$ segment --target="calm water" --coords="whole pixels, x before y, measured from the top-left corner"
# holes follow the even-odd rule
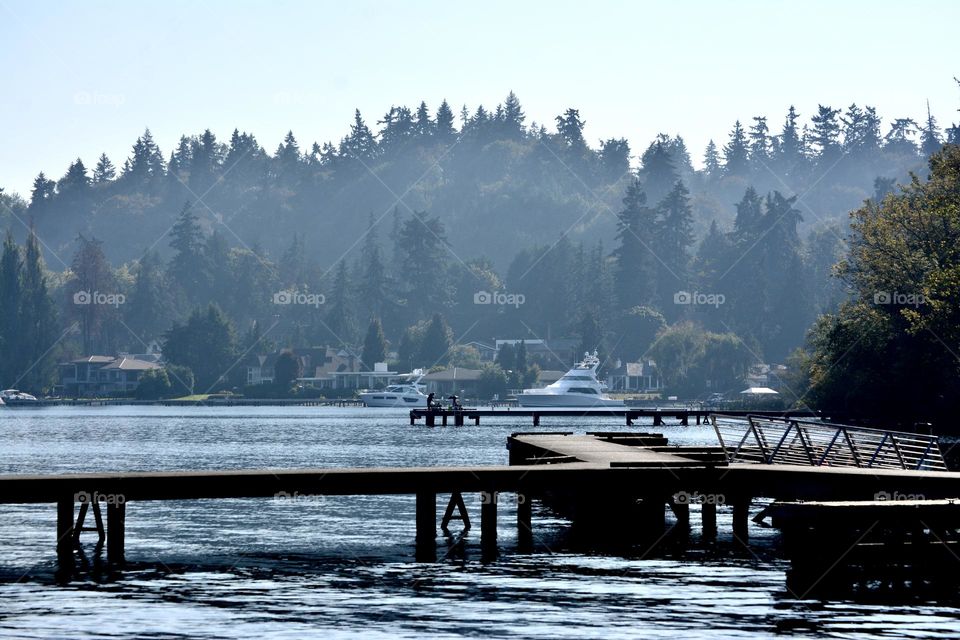
[[[453,547],[439,542],[440,563],[413,563],[414,498],[377,496],[292,501],[242,500],[130,503],[127,508],[126,570],[114,575],[98,570],[90,537],[83,546],[90,569],[66,586],[55,583],[54,505],[4,506],[0,521],[0,635],[18,637],[419,637],[424,636],[553,637],[717,638],[783,636],[960,638],[960,605],[910,600],[797,600],[787,591],[775,533],[753,527],[751,551],[740,550],[729,540],[729,515],[721,508],[717,543],[700,541],[695,512],[690,544],[685,550],[669,544],[618,549],[586,547],[573,536],[567,522],[535,504],[536,552],[522,555],[516,551],[515,508],[507,495],[500,507],[500,559],[491,563],[480,562],[478,527]],[[340,466],[506,464],[505,438],[514,430],[531,430],[528,418],[459,428],[409,427],[404,410],[289,408],[216,408],[110,407],[0,411],[0,473]],[[715,444],[711,429],[702,427],[664,427],[672,443]],[[580,425],[553,418],[539,428],[624,429],[617,420]],[[465,496],[472,516],[479,517],[475,496]]]

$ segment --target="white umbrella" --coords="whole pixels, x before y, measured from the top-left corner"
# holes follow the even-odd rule
[[[777,391],[766,387],[751,387],[739,393],[741,394],[754,395],[779,395]]]

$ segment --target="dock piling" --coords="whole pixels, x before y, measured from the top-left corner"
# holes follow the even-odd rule
[[[73,564],[74,520],[74,500],[72,496],[59,499],[57,505],[57,536],[56,547],[58,560],[61,570],[71,568]]]
[[[497,513],[498,491],[481,491],[481,546],[483,558],[488,560],[496,557],[497,551]]]
[[[701,504],[701,518],[702,536],[705,538],[715,538],[717,534],[717,518],[716,511],[717,507],[715,502],[705,502]]]
[[[107,558],[110,563],[121,565],[125,563],[125,502],[107,504]]]
[[[532,551],[533,544],[532,523],[532,506],[531,495],[517,492],[517,514],[518,536],[518,547],[523,551]]]
[[[416,497],[416,558],[418,562],[436,562],[436,493],[430,492],[417,492]]]
[[[747,544],[748,540],[748,529],[750,498],[741,498],[733,501],[733,532],[734,538],[743,544]]]

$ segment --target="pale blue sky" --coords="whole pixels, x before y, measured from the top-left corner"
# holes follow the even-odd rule
[[[518,95],[530,120],[549,123],[567,106],[579,107],[591,144],[602,138],[626,136],[637,153],[660,131],[684,135],[697,163],[708,138],[723,139],[734,120],[765,114],[776,131],[789,104],[795,103],[805,121],[819,102],[842,108],[853,102],[876,105],[887,124],[893,117],[923,117],[927,97],[941,125],[960,119],[960,90],[951,78],[960,75],[960,52],[954,31],[960,22],[960,2],[933,2],[500,2],[386,1],[296,2],[136,2],[0,0],[0,185],[27,197],[32,179],[41,170],[58,179],[77,155],[90,167],[104,150],[119,168],[136,137],[149,125],[166,156],[182,133],[198,133],[208,127],[222,140],[236,127],[253,132],[271,152],[289,128],[305,148],[313,141],[340,140],[358,107],[372,126],[393,103],[414,106],[423,98],[433,110],[446,97],[458,113],[461,104],[495,106],[512,88]]]

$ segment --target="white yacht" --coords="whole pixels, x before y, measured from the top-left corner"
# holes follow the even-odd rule
[[[414,408],[421,407],[426,408],[428,396],[423,393],[423,385],[419,381],[424,375],[420,370],[416,370],[417,377],[408,383],[390,385],[381,391],[366,391],[358,395],[367,407],[407,407]]]
[[[0,404],[4,404],[12,406],[36,404],[39,402],[37,398],[31,394],[14,389],[9,389],[0,391]]]
[[[595,375],[600,362],[596,350],[593,354],[585,353],[583,359],[557,381],[543,388],[535,389],[526,389],[516,396],[519,406],[523,407],[554,408],[609,407],[613,408],[625,407],[623,401],[610,398],[603,393],[604,388]]]

